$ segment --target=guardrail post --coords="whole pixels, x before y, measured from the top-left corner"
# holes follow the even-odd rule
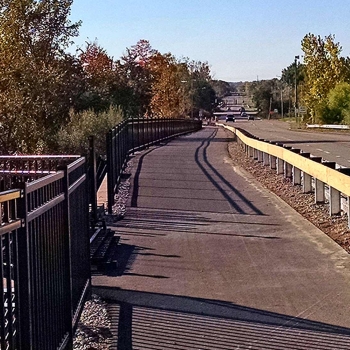
[[[284,162],[284,177],[287,178],[292,178],[292,165],[286,162]],[[293,148],[291,146],[283,145],[284,150],[285,149],[290,150]]]
[[[339,191],[329,186],[329,207],[330,215],[332,215],[339,214],[341,210],[341,196]],[[336,169],[336,163],[334,162],[325,161],[321,163],[329,168]]]
[[[256,160],[258,159],[258,150],[254,148],[253,153],[253,159]]]
[[[257,151],[258,155],[257,153],[258,157],[257,161],[258,159],[258,162],[262,162],[263,160],[263,152],[259,150]]]
[[[277,161],[277,174],[283,174],[284,172],[284,160],[280,158],[278,158]]]
[[[315,178],[315,203],[324,203],[325,199],[325,186],[323,182]],[[322,157],[310,157],[310,159],[318,163],[321,163],[322,161]]]
[[[293,168],[292,171],[293,185],[300,185],[301,183],[301,170],[298,168],[294,166],[291,168]],[[301,153],[301,151],[300,149],[293,148],[290,150],[294,153],[299,154]]]
[[[276,169],[276,162],[277,158],[274,156],[270,155],[270,168],[272,169]]]
[[[286,162],[284,162],[284,177],[287,178],[292,178],[292,170],[293,166],[290,164]]]
[[[270,158],[268,153],[263,152],[263,165],[265,166],[269,166],[270,164]]]
[[[324,203],[325,201],[325,187],[323,182],[316,178],[315,179],[315,203]]]
[[[304,172],[303,173],[303,193],[308,193],[312,192],[312,177],[308,174]]]
[[[329,204],[330,215],[335,215],[340,213],[341,211],[341,196],[339,191],[332,187],[329,187],[329,200],[330,206]]]
[[[303,189],[303,193],[311,193],[312,191],[312,177],[308,174],[306,172],[302,172],[302,179]],[[306,158],[310,158],[311,154],[308,152],[303,152],[299,154]]]
[[[254,151],[253,147],[249,146],[249,157],[252,158],[254,157]]]
[[[347,196],[347,208],[348,222],[348,226],[350,229],[350,196]],[[341,168],[337,169],[338,171],[342,173],[350,176],[350,168]]]
[[[296,185],[300,185],[301,183],[301,170],[298,168],[294,166],[293,167],[293,184]]]

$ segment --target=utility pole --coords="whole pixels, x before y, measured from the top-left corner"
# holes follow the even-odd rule
[[[191,118],[193,121],[193,115],[194,99],[193,84],[193,78],[191,78],[191,93],[192,97],[191,102]]]
[[[299,126],[298,123],[298,99],[297,82],[297,60],[299,60],[299,56],[295,56],[295,121],[297,122],[297,126]]]
[[[281,87],[281,114],[282,120],[284,116],[284,112],[283,99],[283,84]]]

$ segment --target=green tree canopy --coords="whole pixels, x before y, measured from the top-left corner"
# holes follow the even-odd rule
[[[329,91],[327,98],[327,103],[323,106],[321,115],[321,119],[323,123],[334,123],[339,124],[341,123],[350,124],[350,84],[345,82],[337,84],[334,88]]]
[[[327,102],[327,97],[330,90],[334,88],[337,83],[344,81],[344,58],[340,57],[340,54],[342,49],[339,43],[335,43],[335,35],[329,35],[324,38],[322,38],[313,34],[307,34],[302,41],[302,50],[304,51],[305,77],[304,88],[304,92],[302,96],[304,102],[311,114],[313,120],[322,119],[321,112]]]

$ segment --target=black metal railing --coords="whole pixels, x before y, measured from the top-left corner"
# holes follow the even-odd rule
[[[74,331],[85,301],[90,291],[89,217],[87,183],[87,177],[85,159],[74,156],[56,157],[0,157],[0,183],[2,187],[18,187],[0,191],[0,278],[1,282],[0,293],[0,349],[71,349]]]
[[[130,118],[117,125],[108,132],[107,137],[107,171],[108,193],[108,212],[112,214],[112,207],[114,203],[114,196],[117,191],[121,178],[123,170],[127,162],[130,153],[140,150],[173,137],[187,133],[197,131],[202,127],[202,121],[190,119],[169,119],[165,118],[149,119],[134,119]]]
[[[72,349],[73,337],[84,303],[90,292],[91,281],[90,262],[90,234],[98,220],[97,215],[97,192],[107,171],[108,189],[108,209],[111,213],[115,193],[130,153],[146,148],[152,145],[178,135],[199,130],[201,126],[201,121],[178,119],[128,119],[111,129],[107,136],[107,158],[96,156],[93,137],[90,141],[90,151],[88,155],[88,167],[84,157],[67,155],[61,156],[0,156],[0,281],[0,349]]]

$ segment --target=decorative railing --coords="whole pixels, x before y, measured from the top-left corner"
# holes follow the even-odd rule
[[[198,120],[188,119],[169,119],[165,118],[149,119],[133,119],[131,118],[124,121],[109,131],[107,135],[107,157],[108,191],[108,212],[112,214],[112,208],[114,201],[114,196],[117,191],[121,178],[123,170],[125,166],[130,153],[149,147],[155,144],[176,136],[191,132],[198,131],[202,126],[202,122]]]
[[[0,349],[72,349],[73,334],[86,298],[90,291],[89,216],[87,188],[87,179],[85,158],[73,156],[58,156],[0,157],[0,183],[2,187],[0,194],[0,279],[3,281],[0,286]]]

